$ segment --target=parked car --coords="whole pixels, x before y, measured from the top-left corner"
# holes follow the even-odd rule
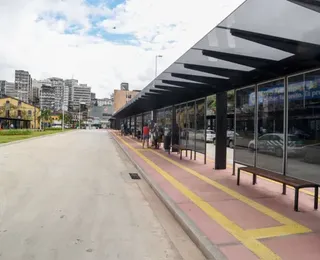
[[[206,141],[209,142],[214,142],[216,137],[216,135],[214,131],[212,130],[206,130]],[[204,141],[205,139],[205,130],[197,130],[196,133],[196,139],[199,140]]]
[[[304,146],[303,149],[303,160],[308,163],[316,164],[320,164],[320,143],[315,143],[317,144],[308,145]]]
[[[270,133],[262,135],[258,139],[257,150],[262,153],[267,153],[275,155],[278,157],[282,157],[283,155],[283,150],[284,134],[278,133]],[[295,135],[288,134],[288,143],[287,150],[288,156],[298,156],[303,154],[303,143],[301,139],[300,139]],[[251,140],[248,146],[249,150],[254,151],[255,144],[255,140]]]

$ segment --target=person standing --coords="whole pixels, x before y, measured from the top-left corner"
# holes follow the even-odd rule
[[[150,130],[148,125],[146,123],[145,126],[143,128],[143,138],[142,145],[144,149],[145,143],[147,140],[147,148],[149,148],[149,138]]]

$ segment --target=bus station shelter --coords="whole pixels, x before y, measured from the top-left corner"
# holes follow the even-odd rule
[[[247,0],[144,88],[139,94],[113,115],[114,120],[124,120],[135,132],[140,131],[144,123],[152,120],[161,124],[170,135],[172,144],[182,144],[193,148],[198,152],[206,153],[206,96],[216,94],[216,139],[214,165],[215,169],[226,169],[227,119],[227,91],[234,90],[235,95],[234,136],[234,163],[257,167],[320,184],[320,31],[320,2],[316,0]]]

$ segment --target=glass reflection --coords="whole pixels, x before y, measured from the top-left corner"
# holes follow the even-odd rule
[[[205,113],[205,99],[201,100],[196,101],[196,110],[195,108],[196,115],[195,113],[196,124],[195,129],[196,127],[196,136],[195,134],[196,142],[196,152],[203,153],[203,155],[206,151],[206,142],[205,144],[206,136],[206,132],[205,128],[206,124]]]
[[[236,125],[235,142],[234,160],[239,163],[246,165],[254,165],[254,161],[255,157],[254,155],[255,147],[254,143],[255,129],[254,125],[255,105],[255,87],[254,86],[243,89],[237,90],[236,93]],[[234,132],[233,137],[229,136],[232,141],[234,138]]]
[[[186,131],[187,135],[187,146],[192,149],[194,150],[195,148],[195,105],[193,101],[192,103],[188,103],[186,107],[187,109],[187,127]]]
[[[288,175],[315,182],[320,184],[320,176],[319,172],[320,168],[320,90],[320,70],[291,77],[288,78],[288,136],[287,149],[288,153],[287,160],[287,167],[286,171]]]
[[[136,118],[136,137],[140,139],[142,134],[142,115],[138,115]]]
[[[258,138],[256,147],[257,151],[256,163],[257,167],[262,168],[281,173],[283,172],[284,148],[284,132],[283,128],[284,112],[284,80],[282,79],[258,85]],[[252,140],[249,144],[249,148],[253,147],[256,141]]]

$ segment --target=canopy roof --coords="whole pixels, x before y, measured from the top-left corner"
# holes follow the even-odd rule
[[[224,20],[150,83],[121,109],[114,116],[122,118],[167,106],[203,97],[220,92],[238,88],[295,73],[304,70],[320,67],[320,0],[247,0]]]

